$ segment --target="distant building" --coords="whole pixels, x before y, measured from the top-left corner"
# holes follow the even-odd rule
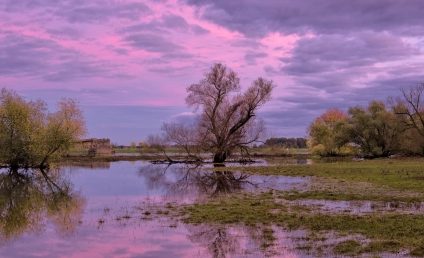
[[[77,142],[75,148],[79,152],[83,155],[93,156],[109,156],[113,154],[113,149],[111,144],[110,139],[102,139],[90,138],[92,139],[87,139]]]

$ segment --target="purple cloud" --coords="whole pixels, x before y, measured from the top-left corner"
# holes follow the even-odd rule
[[[201,13],[201,17],[251,36],[262,36],[271,31],[279,31],[283,33],[306,33],[312,31],[319,34],[341,34],[354,31],[393,31],[409,35],[417,35],[423,32],[424,20],[421,11],[424,7],[424,2],[419,0],[400,1],[394,0],[360,0],[347,2],[336,0],[317,0],[312,3],[308,1],[274,0],[269,1],[249,0],[244,2],[220,0],[215,1],[199,0],[187,0],[186,3],[204,8]]]
[[[398,94],[400,87],[408,87],[424,80],[422,73],[424,62],[423,47],[424,19],[420,11],[424,9],[424,2],[420,0],[359,0],[350,2],[335,0],[298,1],[284,0],[211,1],[199,0],[156,1],[114,0],[23,0],[19,1],[5,0],[0,3],[0,86],[14,89],[29,99],[44,98],[51,105],[62,97],[78,98],[86,113],[90,135],[109,136],[116,142],[128,143],[131,139],[141,139],[151,132],[159,130],[164,119],[189,121],[191,116],[184,102],[186,86],[198,81],[214,62],[223,62],[239,73],[244,88],[260,75],[273,80],[277,86],[273,99],[260,113],[274,136],[303,136],[310,121],[329,107],[347,108],[353,105],[363,105],[373,98],[384,99],[388,96]]]

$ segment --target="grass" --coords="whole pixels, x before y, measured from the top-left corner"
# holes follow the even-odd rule
[[[337,254],[350,255],[356,255],[360,254],[362,246],[358,241],[352,240],[349,240],[338,243],[334,248],[334,252]]]
[[[342,192],[338,190],[336,191],[328,191],[322,190],[320,191],[295,191],[281,192],[277,197],[289,200],[297,200],[304,199],[321,200],[344,201],[368,201],[391,202],[395,202],[416,203],[424,201],[424,196],[407,196],[384,194],[362,193]]]
[[[333,231],[339,234],[361,234],[372,241],[368,246],[358,248],[351,242],[335,247],[335,252],[345,253],[356,252],[381,252],[385,251],[392,252],[402,249],[409,249],[412,255],[424,255],[424,215],[380,214],[375,213],[361,216],[342,214],[324,214],[313,212],[306,207],[298,206],[288,206],[275,202],[272,192],[258,195],[248,194],[220,199],[201,204],[196,204],[183,208],[182,212],[185,216],[185,222],[194,224],[205,223],[234,224],[239,223],[250,226],[267,225],[278,225],[288,230],[305,229],[311,232],[326,232]],[[391,243],[396,243],[395,248]]]
[[[137,154],[141,153],[141,150],[135,147],[131,147],[119,148],[114,147],[113,150],[116,153],[122,153],[126,154],[131,153]]]
[[[318,163],[310,165],[296,165],[272,166],[217,168],[219,170],[224,170],[241,171],[252,174],[273,175],[298,176],[311,176],[350,182],[364,182],[373,184],[376,187],[388,187],[400,190],[409,190],[424,193],[424,160],[376,160],[357,162]]]
[[[212,199],[205,203],[199,203],[179,208],[186,223],[239,224],[256,227],[262,227],[279,226],[287,230],[306,230],[311,235],[323,236],[329,233],[335,236],[331,243],[320,247],[320,241],[311,238],[307,243],[299,243],[298,248],[306,251],[310,249],[321,250],[330,247],[334,253],[338,255],[357,256],[363,254],[379,254],[385,252],[396,253],[405,251],[412,256],[424,256],[424,214],[406,214],[395,211],[358,214],[337,212],[331,213],[322,213],[315,208],[289,202],[281,202],[281,199],[290,200],[374,201],[381,202],[397,202],[412,203],[424,201],[424,160],[419,159],[387,160],[370,160],[358,162],[347,162],[317,163],[310,165],[285,165],[250,167],[231,167],[219,168],[215,170],[238,171],[253,174],[311,177],[311,184],[304,189],[293,191],[272,191],[258,194],[248,193],[233,195]],[[262,234],[265,239],[263,248],[273,245],[275,238],[270,229]],[[360,236],[360,240],[351,237]]]
[[[335,232],[339,235],[346,235],[359,234],[369,239],[369,243],[361,243],[355,240],[351,239],[334,244],[333,250],[335,254],[354,256],[364,253],[398,252],[402,250],[409,250],[409,254],[415,256],[424,256],[424,214],[376,213],[361,215],[335,213],[331,214],[308,210],[308,207],[284,205],[276,202],[277,198],[289,200],[308,200],[360,201],[403,202],[411,203],[424,201],[424,159],[411,159],[393,160],[385,159],[383,160],[370,160],[358,162],[349,162],[317,163],[310,165],[286,165],[247,167],[218,168],[217,170],[225,170],[240,171],[251,174],[311,177],[313,183],[306,189],[299,191],[282,191],[257,195],[247,195],[219,200],[186,208],[184,211],[187,216],[187,222],[194,223],[206,222],[213,223],[242,223],[246,225],[269,224],[281,226],[288,230],[305,229],[312,233],[329,232]]]
[[[249,149],[249,152],[254,156],[283,156],[281,157],[288,156],[298,156],[296,155],[303,156],[309,156],[309,150],[306,148],[287,148],[279,146],[260,146],[262,147],[258,147]]]

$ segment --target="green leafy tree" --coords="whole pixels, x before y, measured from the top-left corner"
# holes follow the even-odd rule
[[[73,100],[62,100],[58,105],[58,111],[51,113],[47,112],[46,104],[41,101],[27,101],[13,91],[2,89],[0,93],[0,164],[10,167],[14,171],[23,168],[46,167],[53,160],[66,153],[74,142],[84,135],[85,131],[85,124],[82,113]]]
[[[395,113],[387,109],[385,104],[380,101],[373,101],[369,103],[368,108],[358,107],[349,108],[349,139],[354,143],[358,144],[361,148],[362,153],[367,156],[388,156],[395,153],[399,148],[401,133],[405,130]]]
[[[312,123],[309,128],[309,146],[314,154],[317,154],[323,156],[334,156],[339,155],[346,154],[347,150],[346,146],[347,140],[346,133],[346,129],[348,118],[347,114],[342,111],[338,109],[329,109],[323,114],[317,118]]]

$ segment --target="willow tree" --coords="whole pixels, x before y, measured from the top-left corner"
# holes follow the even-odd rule
[[[244,149],[250,144],[258,140],[263,130],[262,124],[256,120],[256,111],[270,99],[272,90],[274,86],[272,81],[261,78],[256,79],[246,91],[241,92],[240,79],[236,73],[222,64],[215,64],[200,82],[193,84],[187,88],[188,95],[186,101],[188,105],[200,111],[200,115],[197,123],[195,139],[197,143],[205,150],[213,152],[213,161],[216,163],[224,162],[231,153],[237,148]]]
[[[48,112],[45,103],[41,101],[27,101],[13,91],[2,89],[0,92],[0,165],[10,167],[12,171],[16,171],[20,168],[25,168],[46,167],[50,161],[66,153],[70,148],[72,143],[79,139],[85,132],[85,126],[81,111],[77,106],[75,102],[71,100],[62,100],[58,105],[58,111],[51,113]]]
[[[395,153],[400,147],[401,135],[404,131],[404,127],[396,116],[396,114],[389,110],[383,102],[374,100],[369,103],[368,107],[364,108],[359,106],[350,108],[349,111],[348,132],[349,140],[354,143],[359,145],[364,155],[373,157],[378,156],[382,156],[386,157]]]

